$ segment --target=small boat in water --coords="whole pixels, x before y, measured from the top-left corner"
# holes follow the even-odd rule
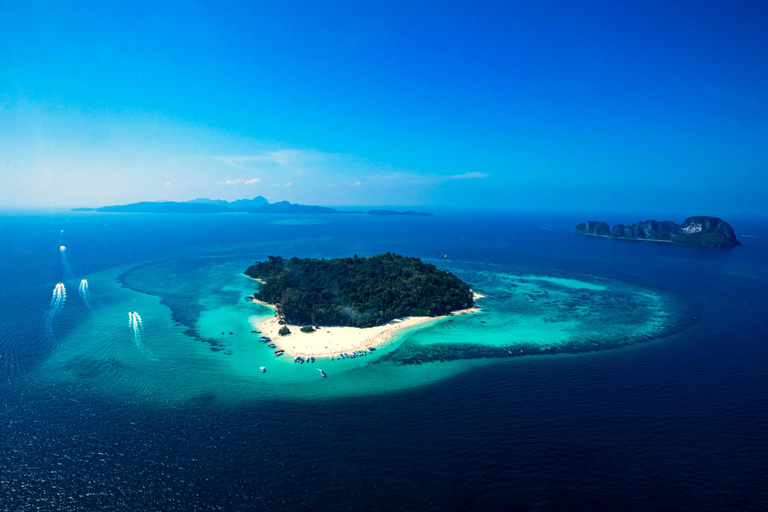
[[[271,341],[271,339],[269,337],[263,336],[259,338],[260,343],[261,342],[265,342],[266,343]]]
[[[318,369],[318,370],[321,374],[321,376],[325,378],[326,377],[327,377],[326,373],[321,369]]]
[[[261,368],[260,366],[260,370],[264,373],[265,373],[266,369],[263,365]]]
[[[309,359],[310,364],[311,363],[314,363],[315,361],[315,359],[312,355]]]
[[[282,349],[280,349],[275,351],[275,355],[282,355],[285,351]]]

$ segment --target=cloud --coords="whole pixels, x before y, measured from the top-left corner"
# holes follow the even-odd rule
[[[164,184],[166,186],[170,186],[171,184],[171,182],[169,181]]]
[[[445,175],[433,175],[421,174],[410,172],[391,172],[393,173],[380,174],[376,177],[383,182],[395,182],[402,185],[411,184],[416,184],[420,185],[427,184],[437,184],[455,180],[472,179],[480,179],[489,177],[489,174],[481,172],[466,172],[461,174]]]
[[[267,153],[252,155],[216,155],[209,157],[212,159],[220,162],[230,167],[237,169],[242,169],[245,163],[252,162],[268,162],[273,160],[272,153]]]
[[[385,163],[367,161],[352,154],[338,153],[325,153],[313,150],[291,149],[255,152],[251,154],[217,155],[207,157],[228,167],[261,175],[263,180],[275,186],[291,186],[294,180],[301,176],[302,183],[325,183],[329,186],[350,187],[360,187],[365,179],[366,189],[373,190],[377,187],[398,187],[403,190],[423,188],[432,186],[436,187],[448,182],[459,180],[475,180],[489,177],[489,173],[474,171],[451,174],[426,173],[411,169],[394,167]],[[246,182],[237,180],[227,180],[226,184],[237,184]]]
[[[243,184],[248,185],[258,183],[260,180],[260,178],[254,178],[250,179],[240,179],[228,180],[217,182],[217,184],[224,185],[241,185]]]
[[[306,150],[279,150],[275,151],[266,151],[257,153],[250,155],[214,155],[209,157],[234,169],[274,167],[292,168],[306,161],[311,160],[324,159],[328,157],[334,157],[335,155]],[[301,169],[294,169],[301,173]],[[250,166],[246,164],[255,164]]]
[[[266,171],[273,170],[283,172],[287,171],[297,175],[303,175],[309,170],[326,170],[331,166],[366,165],[358,158],[353,155],[338,153],[326,153],[310,150],[305,150],[283,149],[285,150],[265,151],[247,155],[213,155],[208,158],[235,169],[245,169],[259,171]]]
[[[480,172],[466,172],[466,173],[454,175],[445,176],[444,181],[454,180],[461,179],[477,179],[489,177],[490,175],[486,173]]]

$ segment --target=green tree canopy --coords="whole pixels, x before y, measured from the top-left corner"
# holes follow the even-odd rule
[[[441,316],[456,310],[465,309],[474,306],[471,287],[453,275],[419,259],[388,253],[365,258],[353,257],[330,259],[284,259],[279,256],[270,256],[267,261],[255,263],[245,271],[245,275],[265,281],[255,298],[277,306],[279,315],[288,323],[302,325],[328,325],[368,327],[384,324],[394,319],[409,316]]]

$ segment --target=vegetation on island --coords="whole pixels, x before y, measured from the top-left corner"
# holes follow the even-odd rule
[[[278,334],[281,336],[285,336],[291,334],[291,333],[290,329],[286,326],[284,326],[279,329]]]
[[[371,327],[384,324],[394,319],[410,316],[441,316],[473,306],[473,293],[469,286],[452,274],[415,258],[387,253],[364,258],[354,257],[331,259],[284,259],[279,256],[270,256],[267,261],[255,263],[244,272],[247,276],[265,281],[255,295],[255,299],[275,305],[280,319],[294,325]]]
[[[624,239],[658,241],[663,241],[682,244],[712,247],[732,247],[741,245],[729,223],[715,217],[701,216],[687,218],[680,226],[672,221],[665,221],[647,220],[629,225],[617,224],[611,229],[605,222],[591,221],[577,225],[575,229],[575,233]]]

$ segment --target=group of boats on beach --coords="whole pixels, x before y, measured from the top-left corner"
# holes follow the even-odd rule
[[[353,359],[359,357],[363,357],[376,350],[370,346],[369,348],[350,352],[339,353],[339,354],[330,356],[330,360],[347,359]],[[285,353],[285,349],[278,349],[275,343],[267,336],[260,336],[259,341],[274,349],[275,356],[281,356]],[[305,363],[314,363],[316,360],[314,356],[309,356],[305,357],[301,356],[296,356],[294,359],[294,363],[304,364]],[[321,369],[318,369],[322,376],[323,377],[327,377],[326,373]],[[261,332],[257,330],[253,330],[252,333],[261,334]],[[260,369],[262,372],[266,372],[266,368],[262,366]]]
[[[375,351],[375,348],[370,347],[366,349],[353,351],[348,353],[346,352],[330,356],[330,360],[343,359],[351,359],[365,356]],[[315,363],[315,356],[310,356],[306,357],[298,356],[294,358],[294,362],[302,364],[305,362],[310,363]],[[260,336],[259,341],[267,344],[268,347],[277,349],[276,345],[268,336]],[[280,356],[284,354],[286,350],[278,349],[274,352],[276,356]],[[254,330],[252,333],[260,334],[260,331]]]
[[[315,358],[311,356],[307,358],[299,356],[294,358],[294,363],[298,363],[303,364],[304,362],[311,363],[315,363]],[[265,336],[261,336],[259,339],[260,342],[265,343],[271,348],[276,348],[276,346],[269,337]],[[275,351],[275,356],[280,356],[286,352],[282,348]],[[327,378],[327,374],[321,369],[318,369],[318,370],[323,378]],[[262,366],[260,369],[262,373],[266,373],[266,367]],[[253,333],[260,334],[260,332],[254,330]]]
[[[331,355],[329,360],[363,357],[376,350],[372,347],[366,348],[368,349],[354,351],[350,353],[341,353],[337,355]]]

